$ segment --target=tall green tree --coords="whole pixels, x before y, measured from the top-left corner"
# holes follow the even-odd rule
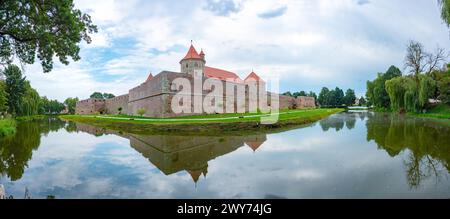
[[[329,89],[327,87],[323,87],[321,90],[317,99],[318,103],[322,106],[324,106],[328,105],[327,102],[327,98],[329,91]]]
[[[303,96],[307,96],[307,93],[305,91],[302,91],[298,92],[294,92],[292,95],[295,97]]]
[[[361,96],[359,99],[359,106],[365,106],[367,103],[365,98]]]
[[[74,98],[67,98],[64,102],[65,105],[67,106],[69,114],[73,114],[75,113],[76,103],[80,100],[76,97]]]
[[[0,115],[8,110],[8,93],[6,91],[6,85],[4,81],[0,80]]]
[[[344,104],[348,106],[350,106],[354,104],[356,99],[356,96],[354,90],[350,89],[347,89],[345,93],[344,100]]]
[[[5,64],[11,64],[15,56],[23,63],[34,64],[36,56],[40,61],[44,72],[50,72],[53,67],[53,56],[58,57],[60,62],[67,65],[69,62],[69,57],[76,61],[80,59],[79,52],[79,43],[83,40],[90,44],[91,40],[89,35],[97,31],[97,27],[93,25],[90,16],[74,8],[73,0],[47,0],[43,1],[31,0],[6,0],[0,2],[0,63]]]
[[[385,88],[385,82],[393,78],[398,77],[402,75],[401,71],[396,67],[394,66],[390,66],[388,70],[384,73],[378,73],[377,77],[375,80],[371,81],[367,81],[367,87],[366,96],[368,100],[369,105],[373,105],[377,108],[389,108],[390,106],[390,101],[389,96]]]
[[[438,0],[439,4],[441,8],[441,17],[445,23],[446,23],[449,28],[450,26],[450,0]]]
[[[102,93],[98,92],[95,92],[91,94],[90,97],[90,98],[103,99],[104,98]]]
[[[331,105],[335,106],[339,106],[343,104],[344,104],[344,94],[343,90],[338,87],[336,87],[333,94],[334,94],[334,104]]]
[[[24,94],[26,87],[26,78],[22,76],[22,73],[19,67],[15,65],[9,65],[2,72],[5,77],[6,91],[9,94],[8,99],[8,110],[11,114],[15,115],[18,111],[20,106],[20,102]]]
[[[318,103],[318,98],[315,92],[311,91],[310,91],[307,96],[312,97],[316,98],[315,99],[315,104],[317,107]]]
[[[108,93],[103,93],[103,98],[106,99],[114,98],[116,96],[114,94]]]
[[[30,85],[29,81],[25,81],[25,89],[24,94],[21,98],[19,104],[19,106],[17,111],[17,115],[22,116],[28,116],[35,115],[39,114],[41,99],[38,92],[34,89]]]

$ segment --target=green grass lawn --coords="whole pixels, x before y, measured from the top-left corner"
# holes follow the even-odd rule
[[[424,113],[414,113],[410,115],[421,117],[427,117],[443,119],[450,119],[450,106],[445,104],[440,104],[435,107],[429,110],[428,112]]]
[[[11,119],[0,119],[0,137],[3,137],[14,134],[16,131],[16,124],[15,120]]]
[[[235,114],[217,114],[203,115],[187,116],[171,118],[154,118],[134,116],[118,115],[68,115],[60,116],[60,118],[77,122],[85,123],[109,129],[127,132],[150,133],[154,131],[162,131],[191,132],[195,133],[204,132],[231,131],[241,131],[246,130],[279,128],[281,127],[305,124],[314,122],[335,113],[344,111],[344,109],[305,109],[303,110],[284,110],[279,113],[278,123],[272,124],[261,124],[261,118],[269,115],[267,114],[257,113]]]

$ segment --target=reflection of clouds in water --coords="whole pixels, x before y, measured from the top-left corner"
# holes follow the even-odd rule
[[[48,138],[42,138],[42,144],[34,154],[24,175],[19,181],[6,184],[8,191],[19,197],[23,196],[24,189],[27,185],[34,196],[44,197],[51,194],[59,198],[67,197],[80,198],[259,198],[276,197],[299,198],[368,197],[449,197],[449,179],[444,177],[438,186],[431,180],[424,181],[418,190],[409,190],[403,162],[410,155],[407,149],[392,158],[372,141],[366,142],[366,123],[357,121],[352,129],[345,128],[337,132],[323,132],[321,126],[316,124],[309,127],[269,135],[265,138],[250,138],[251,143],[265,142],[255,150],[247,146],[238,148],[208,161],[207,177],[201,176],[198,182],[194,183],[188,172],[183,170],[169,175],[164,174],[139,152],[131,146],[128,139],[112,135],[97,137],[83,133],[69,134],[64,131],[49,134]],[[174,156],[167,156],[169,163]]]

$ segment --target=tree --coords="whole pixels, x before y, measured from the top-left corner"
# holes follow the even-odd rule
[[[11,114],[15,115],[18,111],[20,104],[21,99],[24,94],[25,90],[25,82],[26,78],[22,77],[22,73],[20,69],[15,65],[9,65],[4,69],[3,74],[6,78],[5,80],[6,88],[6,92],[9,94],[8,99],[8,109]]]
[[[324,106],[328,105],[327,102],[327,98],[329,91],[330,90],[326,87],[323,87],[321,90],[317,99],[319,104],[322,106]]]
[[[299,92],[295,92],[291,95],[295,97],[303,96],[307,96],[306,92],[305,91],[301,91]]]
[[[292,96],[291,92],[289,91],[285,92],[281,95],[289,96]]]
[[[106,99],[114,98],[116,96],[113,94],[107,93],[103,93],[103,98]]]
[[[427,75],[420,75],[419,92],[418,90],[419,101],[419,105],[423,110],[428,103],[429,98],[432,98],[433,96],[436,92],[437,87],[436,85],[436,81],[431,77]]]
[[[446,23],[449,28],[450,26],[450,0],[438,0],[439,4],[441,8],[441,17],[445,23]]]
[[[334,104],[331,105],[335,106],[339,106],[343,104],[344,104],[344,94],[343,90],[338,87],[336,87],[333,94],[334,94]]]
[[[103,93],[103,94],[100,92],[95,92],[89,96],[91,97],[89,98],[104,99],[108,99],[113,98],[116,96],[113,94],[107,93]]]
[[[354,104],[356,99],[356,96],[354,90],[350,89],[347,89],[345,93],[344,100],[344,104],[348,106],[350,106]]]
[[[141,108],[137,110],[137,114],[141,116],[142,116],[146,113],[146,109],[145,108]]]
[[[373,105],[377,108],[389,108],[390,106],[390,101],[388,93],[386,91],[385,86],[385,82],[393,78],[398,77],[402,75],[401,71],[396,67],[394,66],[390,66],[388,70],[384,73],[378,73],[377,77],[375,80],[371,81],[367,81],[367,87],[366,96],[368,100],[367,101],[369,106]]]
[[[429,53],[424,50],[423,45],[419,42],[414,41],[410,41],[407,47],[407,54],[405,58],[405,68],[409,69],[409,72],[415,76],[418,82],[418,75],[423,72],[429,74],[438,67],[445,61],[446,57],[445,50],[442,48],[437,47],[435,53]]]
[[[75,61],[80,60],[79,51],[79,43],[83,40],[90,44],[91,40],[89,35],[97,31],[97,27],[92,24],[90,16],[74,8],[73,0],[47,0],[43,1],[27,0],[19,0],[15,1],[0,1],[0,63],[5,64],[11,64],[15,56],[23,63],[34,64],[36,55],[40,61],[44,72],[50,72],[53,67],[53,56],[58,57],[60,62],[67,65],[69,56]]]
[[[314,97],[315,101],[315,104],[317,107],[318,103],[317,96],[315,92],[311,91],[310,91],[307,96],[312,97]]]
[[[423,46],[421,43],[414,41],[410,41],[407,47],[407,54],[405,58],[405,68],[410,68],[409,72],[415,75],[417,75],[424,71],[424,63],[426,56]]]
[[[103,99],[104,98],[102,93],[98,92],[94,92],[94,93],[90,95],[90,98]]]
[[[365,106],[367,103],[365,98],[361,96],[359,100],[359,106]]]
[[[8,110],[8,93],[6,91],[6,85],[4,81],[0,80],[0,115]]]
[[[76,103],[80,100],[76,97],[74,98],[67,98],[64,102],[65,106],[66,105],[68,109],[68,113],[70,114],[74,114],[75,113]]]
[[[17,115],[22,116],[28,116],[35,115],[39,114],[40,108],[41,99],[37,91],[31,87],[29,81],[25,81],[25,89],[24,94],[21,98],[19,104],[19,106],[17,111]]]

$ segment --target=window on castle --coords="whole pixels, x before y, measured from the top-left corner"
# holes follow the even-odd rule
[[[196,64],[193,66],[198,67],[198,63],[194,63]]]
[[[186,68],[188,68],[188,64],[186,62]]]

